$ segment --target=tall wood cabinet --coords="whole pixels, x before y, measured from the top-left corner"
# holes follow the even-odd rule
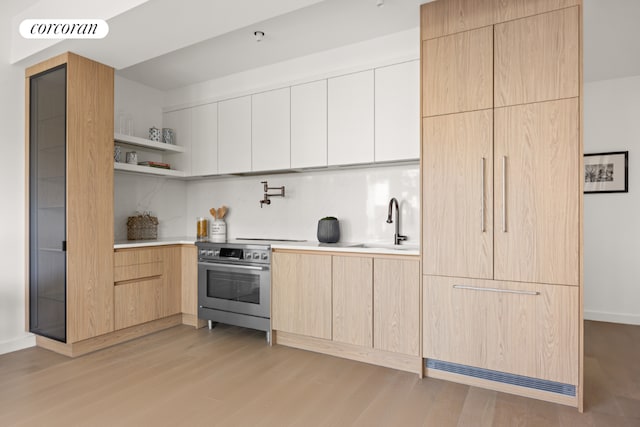
[[[543,0],[532,2],[517,0],[436,0],[421,7],[422,58],[423,300],[423,355],[429,375],[582,407],[582,241],[581,30],[581,0]]]
[[[71,53],[66,53],[26,69],[26,111],[27,183],[29,207],[28,249],[29,257],[29,330],[41,336],[65,343],[79,342],[114,330],[113,278],[113,161],[114,72],[112,68]]]

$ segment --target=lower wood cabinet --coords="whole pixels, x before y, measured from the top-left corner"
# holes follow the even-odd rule
[[[333,312],[332,321],[333,341],[369,347],[373,346],[373,259],[369,257],[349,257],[333,256],[333,268],[332,275],[333,295],[332,302]]]
[[[415,356],[420,356],[420,268],[418,260],[375,258],[374,263],[373,279],[374,333],[374,348],[385,351]]]
[[[115,282],[114,290],[115,330],[121,329],[170,316],[181,312],[182,275],[181,270],[181,247],[177,246],[129,249],[115,252],[114,272]]]
[[[294,346],[421,373],[420,356],[420,279],[419,260],[406,257],[382,256],[370,256],[366,254],[339,254],[321,255],[317,253],[288,252],[274,252],[272,259],[272,327],[276,332],[276,342],[280,341],[279,332],[297,334],[293,338],[287,335],[286,343]],[[304,337],[322,338],[305,342]]]
[[[424,276],[423,287],[425,313],[423,319],[423,357],[573,385],[578,385],[578,369],[579,327],[578,320],[579,300],[578,287],[429,276]]]
[[[332,264],[331,256],[290,253],[274,253],[272,259],[272,329],[319,338],[331,339],[332,333]]]

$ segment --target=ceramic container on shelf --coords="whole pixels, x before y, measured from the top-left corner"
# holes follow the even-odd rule
[[[160,142],[161,138],[161,130],[155,127],[151,127],[153,128],[149,128],[149,140],[153,141]]]
[[[335,243],[339,241],[340,237],[340,233],[339,222],[337,218],[333,217],[326,217],[321,219],[320,219],[318,223],[317,234],[318,241],[322,243]]]
[[[122,147],[115,145],[114,148],[114,161],[117,163],[119,163],[123,161],[122,158]]]
[[[137,154],[137,152],[133,151],[131,152],[127,152],[126,155],[126,163],[130,164],[137,165],[138,161]]]
[[[176,143],[175,132],[173,129],[169,128],[162,128],[162,142],[169,144],[175,145]]]
[[[221,219],[213,219],[210,224],[210,237],[209,242],[222,243],[226,242],[226,222]]]

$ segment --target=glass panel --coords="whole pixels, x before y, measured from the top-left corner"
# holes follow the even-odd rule
[[[260,304],[260,275],[237,273],[207,270],[207,297],[215,298],[233,301],[244,302],[255,304]]]
[[[30,79],[30,216],[30,331],[60,341],[66,341],[66,231],[66,216],[65,212],[66,198],[66,65],[35,76]]]

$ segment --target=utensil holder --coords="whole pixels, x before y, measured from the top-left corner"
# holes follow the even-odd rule
[[[222,243],[226,242],[226,222],[220,219],[216,219],[210,222],[210,242]]]

